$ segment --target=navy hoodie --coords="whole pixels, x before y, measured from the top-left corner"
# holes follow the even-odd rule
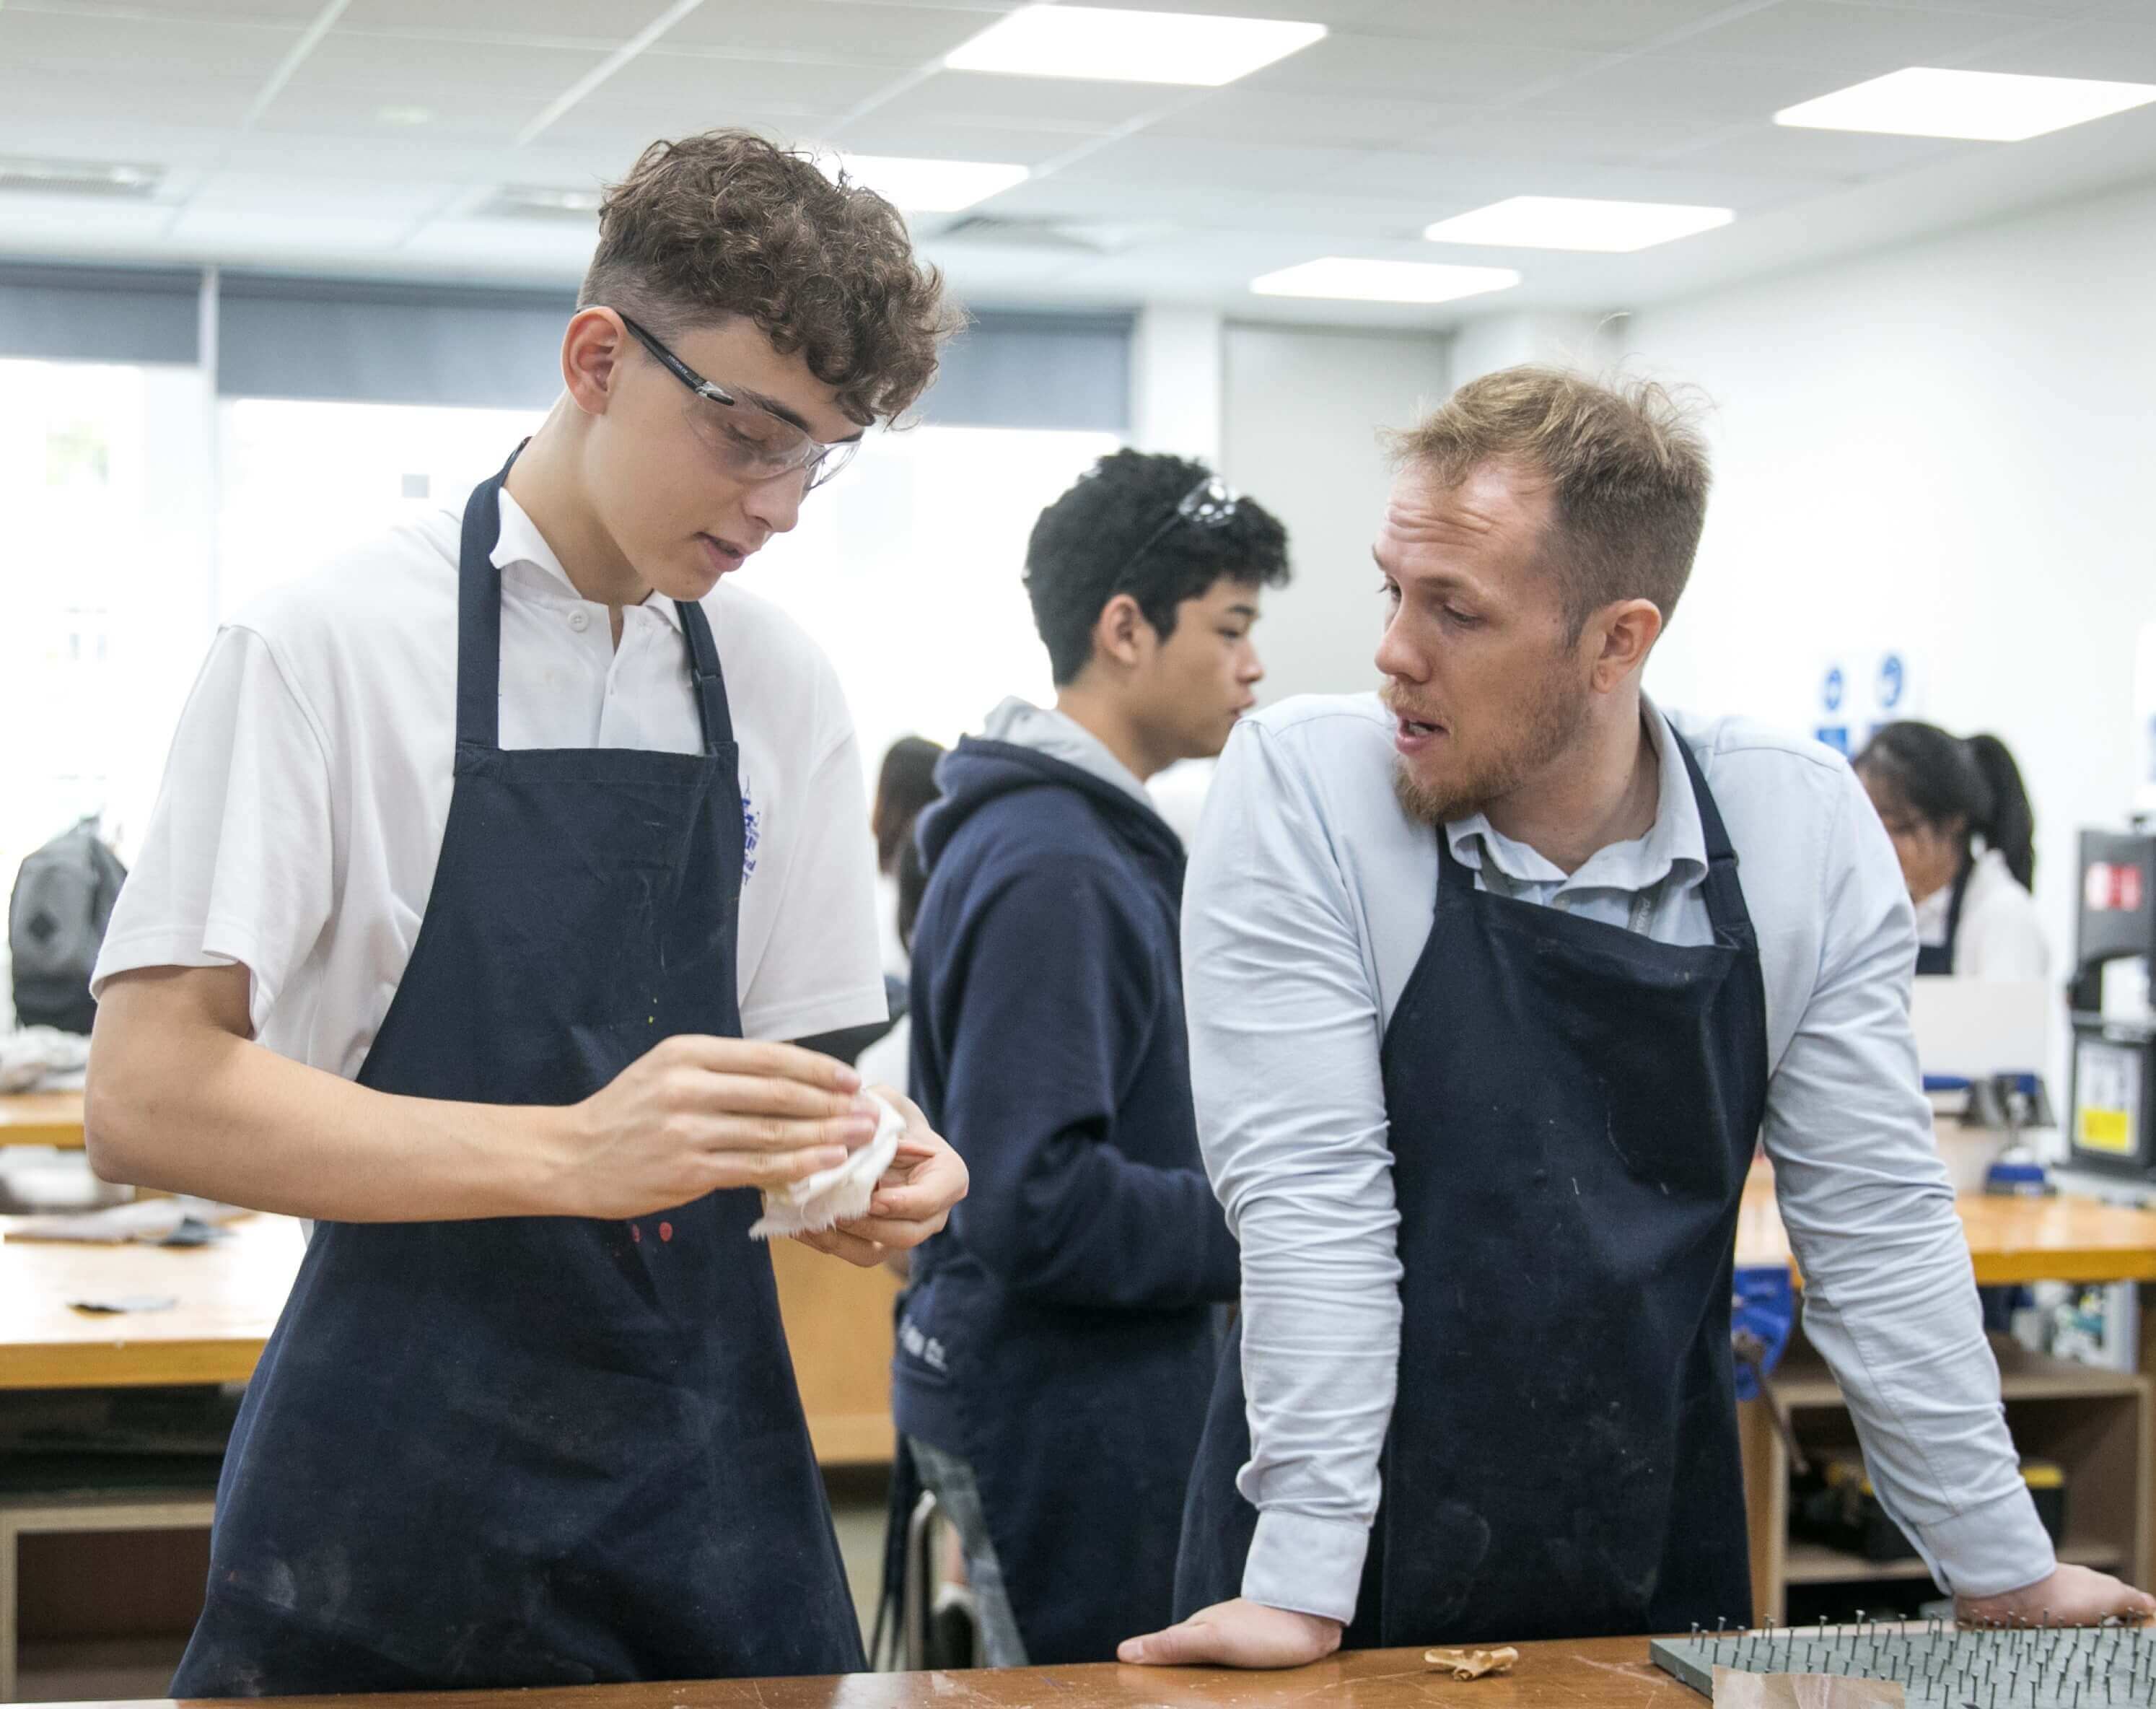
[[[1115,1641],[1168,1622],[1181,1509],[1219,1356],[1214,1306],[1238,1293],[1238,1252],[1201,1165],[1189,1079],[1178,937],[1183,853],[1173,831],[1134,795],[1072,764],[1014,743],[968,739],[938,768],[943,797],[924,814],[918,834],[929,878],[913,940],[912,1089],[932,1123],[967,1160],[973,1187],[945,1231],[917,1251],[901,1310],[893,1406],[900,1429],[970,1460],[1030,1661],[1111,1660]]]

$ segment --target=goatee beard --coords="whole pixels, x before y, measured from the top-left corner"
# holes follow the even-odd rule
[[[1584,684],[1576,686],[1553,675],[1542,684],[1533,701],[1518,715],[1525,726],[1512,750],[1492,756],[1475,774],[1440,785],[1424,784],[1414,777],[1405,758],[1396,758],[1393,773],[1394,792],[1399,806],[1409,817],[1436,828],[1484,812],[1545,767],[1573,742],[1586,717],[1590,697]],[[1390,683],[1380,696],[1389,710],[1395,703]]]

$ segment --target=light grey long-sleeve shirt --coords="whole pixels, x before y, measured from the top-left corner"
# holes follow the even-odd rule
[[[1379,1053],[1383,1034],[1432,929],[1438,863],[1435,834],[1395,803],[1391,718],[1370,696],[1294,699],[1243,723],[1214,780],[1186,881],[1183,945],[1194,1096],[1207,1166],[1242,1247],[1243,1365],[1253,1453],[1238,1485],[1260,1512],[1242,1589],[1260,1603],[1350,1620],[1380,1488],[1378,1459],[1394,1403],[1400,1341],[1397,1226]],[[1828,749],[1743,720],[1681,720],[1738,853],[1740,882],[1761,949],[1770,1075],[1764,1130],[1782,1213],[1805,1279],[1805,1326],[1848,1400],[1876,1488],[1944,1587],[1972,1596],[2020,1588],[2051,1573],[2055,1557],[2018,1470],[1952,1192],[1934,1145],[1907,1015],[1916,945],[1912,913],[1890,842],[1846,763]],[[1454,853],[1486,888],[1688,945],[1710,943],[1701,816],[1667,724],[1649,709],[1661,773],[1656,821],[1643,838],[1603,848],[1570,877],[1478,816],[1444,827]]]

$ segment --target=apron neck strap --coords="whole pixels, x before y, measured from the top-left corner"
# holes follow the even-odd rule
[[[700,602],[676,600],[675,604],[690,653],[690,672],[707,754],[715,753],[734,742],[729,703],[716,645],[705,610]]]
[[[1696,755],[1675,724],[1664,718],[1671,748],[1680,755],[1685,765],[1701,823],[1708,868],[1702,885],[1710,919],[1718,941],[1748,942],[1753,936],[1752,925],[1738,877],[1738,857],[1718,808]]]
[[[492,749],[499,746],[499,664],[501,644],[501,583],[492,556],[500,529],[500,497],[509,471],[524,446],[521,442],[496,475],[475,489],[464,511],[459,546],[457,744]]]
[[[474,746],[490,750],[499,747],[501,622],[501,579],[492,555],[499,537],[501,497],[508,473],[526,442],[521,443],[496,475],[474,490],[463,513],[459,544],[457,740],[459,747]],[[734,743],[730,708],[716,645],[702,606],[694,601],[675,601],[687,647],[706,754],[713,754]]]

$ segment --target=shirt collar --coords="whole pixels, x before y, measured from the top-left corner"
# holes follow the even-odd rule
[[[556,553],[532,520],[505,487],[500,491],[500,525],[491,560],[509,581],[511,571],[521,589],[549,600],[592,605],[576,588]],[[682,623],[675,602],[654,592],[642,604],[679,631]]]
[[[1516,883],[1554,884],[1563,889],[1593,888],[1636,893],[1663,882],[1682,867],[1690,879],[1703,876],[1707,866],[1703,827],[1687,767],[1674,744],[1677,739],[1670,721],[1642,696],[1643,717],[1659,763],[1658,798],[1654,823],[1640,838],[1604,847],[1570,877],[1529,846],[1499,834],[1481,812],[1447,824],[1444,829],[1455,858],[1473,871],[1481,869],[1486,855],[1495,871]]]

